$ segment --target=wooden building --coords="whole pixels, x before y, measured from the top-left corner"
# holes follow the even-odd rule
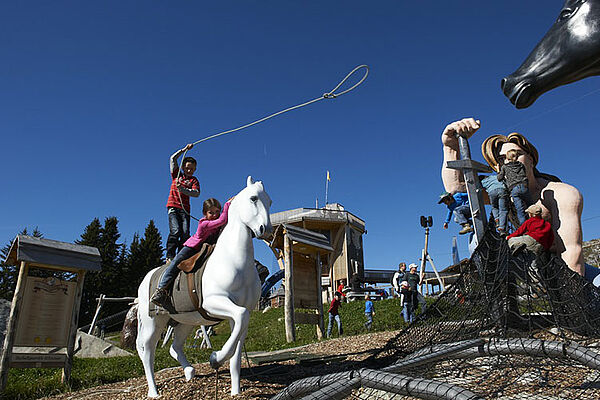
[[[317,326],[317,336],[320,340],[324,334],[324,320],[321,278],[322,260],[329,260],[333,249],[324,235],[292,225],[282,224],[274,232],[270,245],[275,254],[282,255],[285,274],[283,283],[284,293],[286,340],[291,343],[296,340],[295,324],[312,324]],[[296,312],[296,309],[308,310],[308,312]]]
[[[366,232],[364,221],[355,215],[347,211],[338,203],[329,204],[324,208],[300,208],[271,214],[271,221],[275,230],[282,229],[283,224],[300,227],[323,235],[328,239],[333,251],[329,260],[322,260],[322,285],[327,293],[327,301],[331,301],[336,287],[342,282],[349,286],[364,279],[364,263],[362,235]],[[281,269],[284,269],[284,257],[283,252],[274,250]]]

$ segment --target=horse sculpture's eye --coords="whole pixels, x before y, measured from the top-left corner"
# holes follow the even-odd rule
[[[576,9],[575,10],[568,8],[564,8],[560,13],[558,19],[558,21],[562,21],[568,19],[575,13]]]
[[[252,202],[257,202],[258,200],[258,196],[251,196],[250,199]]]

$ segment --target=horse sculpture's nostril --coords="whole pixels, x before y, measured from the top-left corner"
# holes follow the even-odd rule
[[[265,226],[263,225],[261,225],[259,230],[260,232],[261,237],[264,234],[265,230]]]

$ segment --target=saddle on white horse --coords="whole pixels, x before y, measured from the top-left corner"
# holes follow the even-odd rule
[[[180,263],[178,267],[181,271],[174,281],[172,293],[172,303],[175,309],[179,313],[198,311],[204,320],[216,323],[222,321],[222,319],[214,318],[208,315],[202,306],[202,279],[205,268],[209,258],[215,248],[214,244],[203,243],[198,253]],[[150,297],[156,289],[168,264],[165,264],[155,271],[150,280],[149,293]],[[155,315],[162,312],[166,313],[167,311],[160,307],[150,308],[150,313]]]

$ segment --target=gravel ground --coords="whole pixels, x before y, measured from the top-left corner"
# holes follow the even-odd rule
[[[311,366],[297,365],[293,360],[248,368],[244,359],[242,373],[242,393],[234,399],[269,399],[297,379],[353,368],[356,364],[365,359],[375,350],[380,348],[398,332],[377,332],[358,336],[346,337],[328,340],[302,347],[303,352],[324,355],[347,355],[344,361]],[[215,399],[215,372],[207,363],[195,365],[197,375],[191,382],[186,382],[181,367],[160,371],[156,375],[157,385],[162,399],[183,399],[188,398]],[[46,398],[51,399],[71,400],[82,399],[105,400],[146,399],[147,387],[145,377],[140,377],[117,383]],[[219,376],[218,399],[230,399],[229,390],[230,385],[228,369],[222,368]]]

